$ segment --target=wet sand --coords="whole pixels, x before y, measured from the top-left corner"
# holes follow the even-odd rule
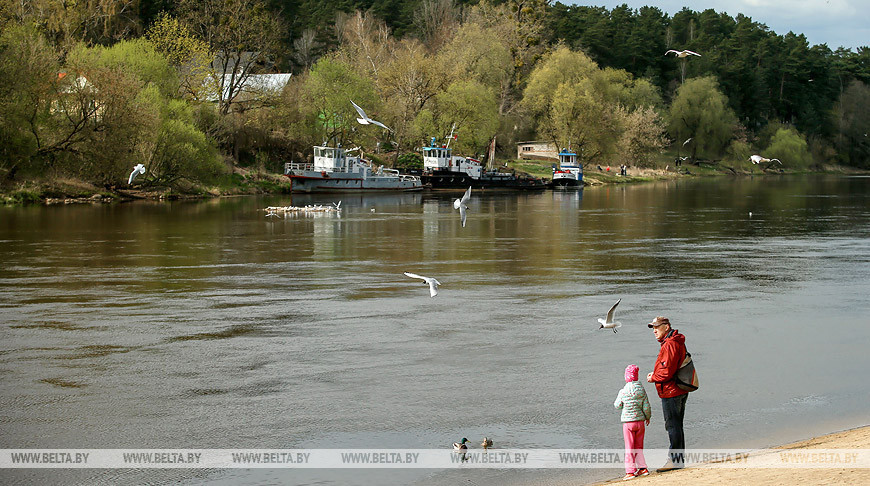
[[[838,467],[824,468],[779,468],[771,469],[749,468],[706,468],[702,466],[656,474],[651,467],[652,473],[646,477],[641,477],[622,482],[621,478],[593,484],[599,485],[606,484],[661,485],[672,484],[710,485],[727,484],[740,484],[790,486],[796,484],[858,484],[867,481],[867,469]],[[870,449],[870,426],[864,426],[859,428],[843,431],[777,447],[777,449],[794,450],[819,449]]]

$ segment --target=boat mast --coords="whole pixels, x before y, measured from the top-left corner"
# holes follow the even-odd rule
[[[449,145],[450,143],[453,139],[453,135],[455,128],[455,121],[452,126],[450,134],[449,134],[447,143],[445,148],[449,148]]]

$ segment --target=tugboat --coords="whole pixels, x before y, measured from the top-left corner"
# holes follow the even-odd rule
[[[284,175],[291,179],[292,192],[373,192],[396,191],[418,191],[423,189],[423,184],[419,176],[400,174],[398,170],[380,167],[375,170],[370,162],[360,157],[351,156],[340,147],[314,146],[314,164],[302,163],[285,163]]]
[[[453,155],[448,142],[453,139],[451,131],[447,144],[437,146],[435,137],[431,138],[430,145],[423,148],[423,165],[422,182],[434,189],[471,187],[477,189],[496,188],[530,190],[539,190],[548,187],[541,179],[530,177],[517,176],[513,174],[500,172],[496,170],[486,170],[481,162],[473,158]]]
[[[583,168],[577,161],[577,154],[564,149],[559,154],[559,167],[553,166],[553,178],[549,185],[552,189],[575,188],[583,186]]]

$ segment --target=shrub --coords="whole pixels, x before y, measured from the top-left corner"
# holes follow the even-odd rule
[[[812,158],[807,146],[807,143],[803,135],[793,128],[780,128],[775,133],[771,139],[770,144],[764,152],[764,156],[768,158],[776,158],[780,160],[784,167],[795,168],[808,168],[812,161]]]
[[[396,164],[396,168],[401,169],[409,170],[410,169],[423,169],[423,158],[421,154],[413,152],[410,153],[406,153],[398,157]]]

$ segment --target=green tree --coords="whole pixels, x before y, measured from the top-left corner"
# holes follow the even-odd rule
[[[379,127],[373,126],[359,126],[355,120],[359,116],[351,104],[351,100],[363,108],[368,116],[377,120],[380,106],[373,80],[359,74],[349,65],[331,56],[326,56],[317,61],[311,70],[302,87],[303,98],[300,102],[308,122],[315,126],[319,141],[332,144],[340,143],[344,145],[350,141],[356,144],[363,144],[371,147],[377,138]]]
[[[209,181],[226,170],[215,147],[207,138],[205,134],[195,127],[192,108],[184,101],[164,98],[154,85],[150,85],[140,92],[139,102],[148,107],[149,111],[159,113],[159,121],[153,133],[139,144],[140,159],[145,161],[148,172],[147,184],[153,185],[170,186],[177,185],[180,181],[191,182]]]
[[[659,122],[649,109],[661,103],[656,90],[647,81],[635,81],[627,72],[610,68],[601,70],[586,54],[562,46],[556,49],[539,63],[531,75],[524,93],[523,105],[537,123],[538,133],[562,148],[571,147],[584,163],[611,158],[621,145],[637,163],[659,146],[661,128],[653,128]]]
[[[86,64],[90,66],[122,71],[136,78],[144,85],[152,84],[158,88],[162,96],[167,97],[176,96],[179,90],[179,81],[177,72],[169,63],[166,57],[155,49],[152,43],[143,38],[119,42],[109,47],[95,46],[88,49],[78,49],[75,54],[77,62]]]
[[[870,166],[870,126],[870,87],[858,80],[854,80],[848,86],[838,102],[834,112],[836,118],[837,134],[836,140],[841,160],[852,165],[864,167]]]
[[[805,137],[795,129],[790,127],[778,129],[772,138],[770,144],[764,151],[765,157],[773,159],[776,158],[780,160],[784,166],[791,168],[806,168],[811,164],[812,159],[808,149]]]
[[[214,78],[210,76],[211,72],[210,64],[214,56],[209,50],[209,46],[202,40],[198,38],[188,29],[186,25],[173,16],[163,13],[157,17],[146,33],[146,38],[157,51],[175,68],[179,78],[178,82],[181,95],[191,100],[204,101],[208,98],[208,92],[213,92],[218,88],[214,85]],[[208,86],[210,79],[212,86]]]
[[[56,53],[35,27],[28,25],[7,27],[0,35],[0,141],[0,180],[14,178],[19,169],[29,169],[38,150],[42,144],[46,126],[51,122],[51,104],[57,90],[59,64]]]
[[[679,142],[691,138],[692,159],[701,156],[712,158],[720,156],[728,145],[732,136],[734,127],[737,122],[735,115],[728,105],[728,100],[719,89],[717,81],[712,77],[690,78],[678,90],[669,112],[669,134]]]
[[[440,140],[447,136],[455,124],[454,133],[457,137],[455,148],[460,152],[477,154],[483,151],[498,129],[497,101],[494,92],[477,81],[468,80],[454,82],[443,92],[437,95],[431,105],[420,112],[415,122],[419,133],[435,137]]]

